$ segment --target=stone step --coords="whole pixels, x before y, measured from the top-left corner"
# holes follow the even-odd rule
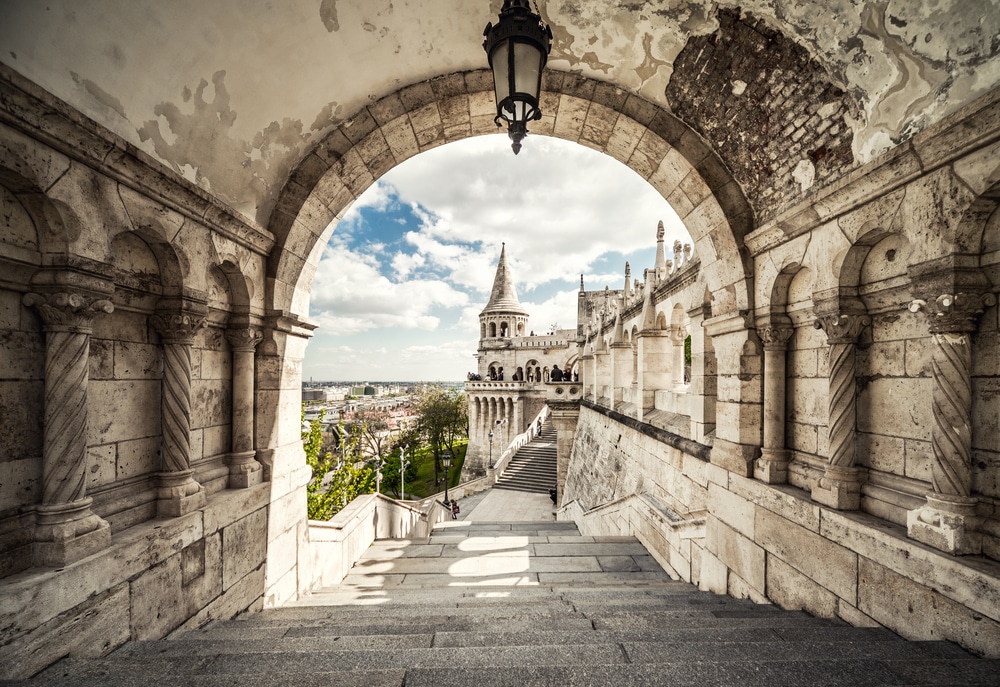
[[[953,656],[944,648],[936,658],[934,646],[949,646],[942,643],[877,642],[791,643],[723,642],[706,644],[698,643],[607,642],[569,645],[453,646],[414,649],[271,651],[168,657],[143,653],[117,653],[103,660],[71,659],[56,665],[31,682],[44,685],[83,684],[83,680],[98,678],[106,685],[148,684],[157,674],[172,678],[186,675],[193,685],[198,677],[226,676],[235,683],[274,676],[333,674],[386,678],[385,671],[404,670],[406,687],[421,683],[432,673],[440,684],[559,684],[550,681],[569,678],[571,684],[629,684],[633,684],[881,685],[906,684],[899,671],[910,670],[916,678],[934,669],[944,681],[960,676],[970,680],[959,684],[995,684],[996,673],[988,676],[982,663],[969,656]],[[581,683],[574,678],[579,669],[586,668]],[[920,674],[912,669],[914,661],[920,664]],[[588,681],[601,676],[602,682]]]
[[[332,651],[373,651],[387,649],[424,649],[449,647],[546,646],[598,644],[654,645],[644,650],[651,656],[662,647],[663,652],[676,651],[681,644],[708,644],[716,651],[720,648],[732,649],[734,657],[753,645],[757,653],[765,651],[770,653],[795,651],[797,646],[807,655],[811,652],[830,658],[842,658],[845,653],[853,657],[870,657],[876,653],[875,643],[888,642],[894,646],[878,649],[881,660],[968,659],[956,650],[912,645],[889,633],[862,633],[849,638],[846,632],[840,640],[789,642],[773,629],[707,628],[690,628],[649,632],[627,631],[581,631],[561,632],[536,630],[514,633],[488,631],[439,631],[434,633],[379,635],[337,635],[258,638],[215,638],[210,634],[178,639],[130,643],[112,654],[114,659],[142,657],[167,658],[229,654]],[[829,645],[834,641],[845,646],[837,649]]]
[[[340,585],[316,592],[296,603],[173,635],[167,640],[128,643],[104,659],[64,659],[32,680],[9,684],[87,687],[262,685],[323,687],[450,685],[498,686],[605,685],[851,685],[1000,685],[1000,661],[983,661],[947,642],[909,642],[884,629],[851,627],[844,622],[706,592],[671,579],[634,537],[583,537],[572,523],[474,523],[458,521],[440,524],[425,540],[375,542]]]

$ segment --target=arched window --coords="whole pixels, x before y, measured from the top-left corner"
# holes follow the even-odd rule
[[[496,323],[491,322],[489,326],[490,338],[495,338],[497,334],[496,325]]]

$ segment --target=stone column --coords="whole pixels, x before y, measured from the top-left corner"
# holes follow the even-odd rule
[[[191,355],[191,350],[196,332],[207,322],[204,314],[194,311],[186,305],[163,311],[150,319],[162,338],[164,365],[161,393],[162,440],[161,459],[162,472],[158,473],[158,494],[157,513],[159,517],[177,517],[205,506],[205,494],[200,484],[194,480],[190,462]]]
[[[612,343],[610,352],[611,368],[610,381],[611,385],[610,392],[610,408],[614,410],[620,406],[624,399],[624,387],[631,385],[631,372],[633,364],[632,358],[633,354],[631,344],[622,341]]]
[[[639,332],[636,341],[639,359],[639,382],[637,394],[637,419],[642,421],[645,415],[654,409],[656,391],[667,389],[672,380],[671,371],[673,348],[668,337],[668,332],[664,330],[647,329]]]
[[[92,499],[86,495],[87,441],[87,399],[89,375],[89,347],[93,318],[99,314],[114,312],[110,301],[70,292],[24,294],[22,301],[25,306],[35,308],[41,317],[45,334],[45,388],[42,471],[42,503],[38,506],[33,549],[34,564],[41,566],[63,567],[111,545],[110,525],[90,510]]]
[[[910,311],[924,310],[930,320],[930,329],[933,339],[932,365],[934,386],[932,400],[934,423],[932,430],[932,445],[934,460],[932,467],[932,492],[926,495],[926,505],[907,513],[907,527],[908,537],[955,555],[982,553],[982,541],[976,509],[978,501],[972,494],[972,400],[971,367],[972,356],[970,334],[976,330],[976,321],[986,308],[997,301],[992,294],[959,293],[952,295],[942,295],[932,302],[913,301]]]
[[[812,490],[812,498],[822,504],[841,510],[856,510],[860,505],[860,469],[855,465],[857,436],[856,343],[864,327],[871,323],[871,317],[857,312],[834,312],[819,315],[814,327],[826,331],[829,348],[829,389],[828,393],[829,415],[828,425],[829,439],[829,463],[820,481]]]
[[[254,449],[254,418],[255,410],[254,393],[255,349],[263,337],[261,330],[249,327],[227,329],[225,336],[232,349],[232,403],[231,452],[229,458],[229,488],[248,488],[262,482],[262,466],[256,459],[256,453]]]
[[[760,458],[756,460],[754,475],[757,479],[770,484],[781,484],[787,482],[787,469],[789,462],[789,455],[785,445],[786,385],[786,352],[788,342],[793,332],[790,320],[782,320],[774,319],[757,330],[763,344],[764,354],[764,384],[763,445]]]
[[[672,359],[672,391],[676,393],[681,393],[686,391],[686,385],[684,379],[684,369],[685,365],[684,356],[684,343],[687,336],[686,328],[679,326],[673,326],[670,330],[670,338],[673,344]]]

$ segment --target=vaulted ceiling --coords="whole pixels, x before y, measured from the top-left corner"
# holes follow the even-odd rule
[[[481,31],[497,14],[503,0],[143,0],[4,0],[0,5],[0,61],[264,226],[289,174],[315,144],[365,106],[404,87],[433,77],[486,67]],[[538,0],[539,10],[555,34],[549,68],[610,83],[672,111],[712,143],[743,185],[752,185],[775,140],[815,101],[823,119],[805,151],[820,168],[863,163],[1000,84],[1000,4],[986,0],[885,0],[877,3],[846,0],[749,0],[743,3],[672,0]],[[764,171],[792,175],[792,160]]]

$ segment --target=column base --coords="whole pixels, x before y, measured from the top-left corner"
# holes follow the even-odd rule
[[[111,545],[111,532],[109,524],[90,510],[92,499],[88,497],[68,504],[40,505],[37,509],[37,524],[35,528],[32,554],[34,565],[49,567],[65,567]]]
[[[233,489],[243,489],[255,486],[263,481],[262,465],[255,460],[255,451],[232,453],[229,458],[229,473],[228,488]]]
[[[860,469],[854,467],[848,468],[833,466],[828,466],[818,485],[814,486],[811,493],[812,499],[823,505],[839,510],[857,510],[860,506]]]
[[[789,459],[789,451],[782,449],[774,449],[762,448],[761,457],[756,460],[754,466],[754,478],[769,484],[783,484],[787,483]]]
[[[907,512],[907,536],[912,539],[953,555],[974,555],[982,553],[982,533],[977,531],[980,520],[976,512],[977,499],[969,497],[947,496],[940,494],[928,494],[926,505]]]
[[[205,492],[200,484],[193,479],[193,470],[188,470],[157,474],[158,488],[157,517],[178,517],[192,512],[204,507],[206,502]]]

